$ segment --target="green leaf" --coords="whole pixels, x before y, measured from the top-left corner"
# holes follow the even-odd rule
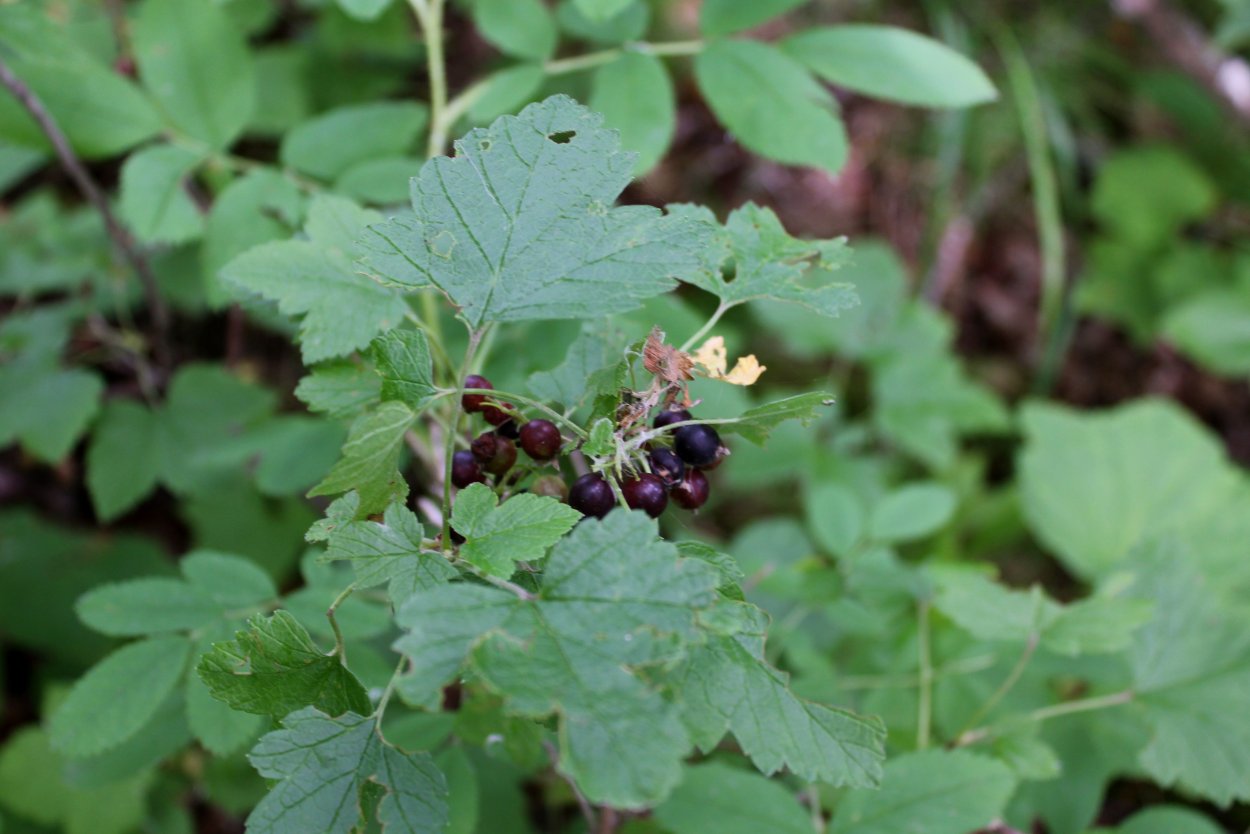
[[[699,22],[701,32],[707,36],[725,35],[751,28],[783,14],[807,2],[807,0],[754,0],[749,3],[744,3],[739,0],[704,0],[701,7]]]
[[[174,145],[156,145],[132,154],[123,165],[121,176],[120,214],[139,240],[148,243],[182,243],[200,237],[205,223],[199,211],[185,187],[187,178],[202,160],[201,155]]]
[[[382,218],[342,197],[319,195],[310,205],[306,230],[310,240],[263,243],[235,258],[222,270],[223,279],[278,303],[280,311],[289,315],[303,315],[300,324],[301,351],[306,364],[344,355],[369,345],[378,333],[393,328],[403,320],[407,307],[396,293],[357,273],[351,262],[357,254],[353,240],[369,224]]]
[[[377,204],[397,205],[405,203],[409,196],[408,181],[418,175],[423,161],[405,156],[387,156],[360,162],[347,169],[334,183],[334,191],[360,201]]]
[[[861,539],[867,522],[866,511],[856,494],[846,486],[836,483],[820,483],[805,493],[804,507],[806,520],[816,541],[834,555],[846,557]]]
[[[591,391],[592,376],[617,362],[621,354],[619,346],[604,327],[586,325],[570,345],[561,364],[550,371],[541,371],[530,375],[527,381],[528,390],[537,398],[562,405],[567,409],[577,409]]]
[[[405,403],[415,412],[422,411],[436,392],[433,380],[433,369],[428,340],[423,332],[415,330],[392,330],[375,340],[372,347],[377,372],[382,377],[381,398],[385,401],[395,400]]]
[[[408,406],[395,400],[381,404],[376,410],[360,417],[353,424],[343,448],[343,457],[320,484],[310,492],[309,496],[332,495],[356,489],[360,494],[360,512],[365,513],[381,511],[395,499],[401,499],[407,495],[407,483],[397,469],[399,454],[405,433],[412,424],[416,416]]]
[[[0,397],[6,405],[0,412],[0,448],[16,437],[33,456],[50,463],[58,463],[69,453],[98,410],[104,383],[96,373],[78,368],[62,370],[33,363],[14,363],[0,366]]]
[[[327,655],[313,643],[306,629],[288,612],[279,610],[269,617],[258,615],[251,617],[248,630],[237,632],[234,641],[215,644],[201,659],[196,670],[214,697],[243,712],[280,717],[305,707],[312,706],[334,716],[348,712],[369,713],[371,709],[367,693],[355,676],[343,666],[338,657]]]
[[[684,697],[683,718],[697,745],[705,751],[715,748],[727,731],[732,731],[742,750],[760,770],[769,775],[785,767],[807,781],[822,781],[833,785],[874,786],[881,777],[885,730],[879,719],[864,719],[852,713],[801,699],[789,689],[787,675],[768,665],[763,658],[763,643],[767,617],[759,609],[739,602],[739,608],[749,634],[712,637],[692,651],[679,680]]]
[[[592,20],[606,20],[616,16],[633,4],[636,0],[572,0],[583,14]]]
[[[221,305],[233,297],[237,290],[223,286],[219,278],[220,271],[237,256],[262,243],[289,238],[298,226],[304,210],[304,197],[296,184],[276,171],[268,169],[256,169],[230,184],[215,199],[209,213],[202,250],[203,268],[209,282],[208,292],[211,303]]]
[[[225,756],[235,753],[258,736],[264,724],[264,719],[258,715],[242,712],[215,698],[193,668],[186,678],[186,697],[187,721],[196,738],[211,752],[218,756]]]
[[[715,762],[685,768],[681,782],[668,799],[654,810],[654,816],[671,834],[705,834],[710,831],[725,834],[812,834],[812,820],[793,794],[779,783],[750,772]]]
[[[611,46],[644,39],[651,19],[650,8],[647,4],[633,0],[589,0],[561,0],[557,10],[557,19],[562,29],[574,37],[600,44]],[[598,5],[597,9],[589,11],[582,6]]]
[[[1214,601],[1213,578],[1202,575],[1186,551],[1173,542],[1137,551],[1130,567],[1135,580],[1130,592],[1133,596],[1154,602],[1156,617],[1137,633],[1131,655],[1134,702],[1154,731],[1139,760],[1149,775],[1165,787],[1174,786],[1226,807],[1231,801],[1250,799],[1250,727],[1244,719],[1245,692],[1250,691],[1250,640],[1243,611],[1230,612]]]
[[[143,82],[173,124],[182,131],[218,150],[228,148],[250,119],[254,105],[256,87],[251,58],[243,34],[232,24],[221,5],[190,0],[145,0],[131,28],[135,55]]]
[[[524,59],[541,61],[551,57],[557,43],[557,32],[553,17],[541,0],[475,0],[473,7],[474,21],[481,35],[505,53]]]
[[[834,99],[801,65],[771,45],[758,41],[715,41],[695,58],[696,78],[708,104],[717,117],[747,149],[785,164],[818,167],[836,174],[842,167],[849,152],[843,124],[836,114]]]
[[[301,379],[295,390],[296,397],[306,404],[311,411],[323,413],[332,418],[353,417],[380,401],[381,378],[371,370],[349,359],[320,364],[307,376]]]
[[[182,676],[192,646],[184,637],[158,636],[129,644],[115,651],[93,667],[78,681],[53,715],[48,725],[52,746],[67,755],[80,757],[102,752],[119,744],[138,732],[156,712]]]
[[[9,4],[0,9],[0,43],[15,74],[35,92],[79,154],[92,159],[114,156],[158,134],[161,126],[160,116],[146,96],[132,83],[69,37],[68,27],[55,25],[42,8],[28,4]],[[0,136],[19,146],[51,150],[45,134],[7,90],[0,92]]]
[[[909,30],[887,26],[858,24],[807,29],[787,39],[782,45],[783,50],[826,81],[873,97],[928,107],[965,107],[993,100],[998,96],[994,85],[974,62],[942,43]]]
[[[853,790],[839,802],[828,834],[895,834],[902,831],[922,830],[927,834],[963,834],[986,826],[1000,816],[1015,786],[1014,777],[1004,764],[991,759],[963,751],[930,750],[902,755],[887,762],[880,789],[876,791]]]
[[[487,574],[507,578],[513,574],[519,561],[533,562],[542,559],[550,548],[582,518],[581,513],[554,498],[528,494],[515,495],[501,505],[491,488],[483,484],[474,484],[457,493],[450,525],[466,539],[459,551],[461,557]]]
[[[387,831],[399,834],[442,834],[448,822],[447,783],[428,753],[406,754],[382,741],[374,720],[351,712],[334,719],[310,706],[283,718],[283,728],[265,735],[247,758],[262,776],[278,782],[249,815],[246,829],[257,834],[303,834],[314,831],[330,834],[347,834],[360,824],[362,816],[373,809],[360,802],[374,784],[385,790],[377,810],[377,820]]]
[[[391,601],[397,606],[418,591],[427,590],[457,577],[458,573],[442,553],[423,549],[424,530],[414,513],[397,503],[387,507],[382,522],[349,520],[332,531],[328,537],[327,559],[349,559],[355,571],[357,585],[364,588],[389,581]]]
[[[276,598],[277,591],[270,576],[253,562],[238,556],[206,550],[196,550],[183,557],[179,566],[182,573],[194,588],[205,594],[224,609],[235,609],[264,604]]]
[[[473,123],[484,123],[505,114],[514,112],[529,102],[539,90],[547,77],[542,63],[524,63],[503,69],[489,75],[483,82],[483,88],[469,108],[468,117]]]
[[[1103,162],[1094,185],[1091,206],[1094,215],[1115,237],[1141,245],[1149,246],[1167,241],[1187,224],[1207,216],[1216,206],[1219,190],[1203,170],[1187,156],[1175,149],[1162,146],[1121,150]]]
[[[98,519],[105,522],[114,519],[138,503],[155,487],[161,467],[160,448],[152,442],[157,424],[157,417],[144,406],[129,400],[114,399],[106,405],[88,447],[86,483]]]
[[[1136,543],[1164,534],[1191,529],[1215,520],[1235,488],[1238,475],[1225,463],[1223,449],[1214,437],[1177,406],[1158,400],[1139,402],[1098,413],[1082,414],[1053,405],[1029,404],[1022,411],[1021,419],[1027,441],[1018,463],[1024,514],[1032,530],[1069,568],[1086,579],[1103,576],[1113,569]]]
[[[416,102],[392,102],[380,101],[335,109],[302,124],[287,133],[282,142],[280,156],[282,163],[324,181],[333,182],[357,165],[386,156],[402,156],[412,151],[427,122],[427,109]]]
[[[680,762],[690,746],[673,704],[660,696],[635,669],[673,657],[681,642],[696,637],[696,611],[713,604],[720,573],[702,560],[680,559],[674,546],[658,539],[656,523],[641,513],[615,511],[602,520],[586,520],[552,549],[539,597],[527,601],[495,588],[458,584],[414,595],[399,611],[397,621],[412,632],[395,645],[414,660],[414,674],[400,681],[405,697],[418,704],[437,698],[438,688],[467,663],[490,689],[504,697],[509,712],[538,719],[556,712],[560,717],[558,768],[593,801],[624,808],[641,807],[659,801],[680,779]]]
[[[79,599],[75,607],[76,612],[83,623],[101,633],[116,636],[137,636],[195,629],[209,623],[220,615],[221,609],[213,599],[196,587],[178,579],[150,577],[108,584],[97,587]]]
[[[938,531],[948,523],[953,515],[957,504],[956,495],[948,488],[935,482],[911,483],[889,493],[873,508],[870,520],[870,535],[878,541],[891,542],[909,541],[926,537]]]
[[[737,434],[758,445],[763,445],[776,427],[789,420],[797,420],[803,425],[808,425],[820,416],[820,409],[833,405],[833,396],[826,392],[814,392],[793,396],[768,404],[748,409],[731,423],[725,424],[721,428],[726,434]]]
[[[615,60],[599,68],[592,77],[589,105],[592,110],[603,114],[605,125],[620,131],[622,147],[638,154],[633,170],[637,176],[646,173],[662,158],[672,139],[676,125],[676,101],[672,82],[662,61],[653,55],[637,52],[625,52]]]
[[[770,299],[801,304],[827,316],[834,317],[859,304],[852,285],[829,282],[829,272],[839,268],[850,256],[844,238],[825,240],[802,240],[789,236],[773,210],[748,203],[730,213],[723,227],[718,230],[721,262],[713,269],[686,280],[722,299],[725,304],[738,304],[753,300]],[[713,213],[707,208],[684,205],[670,208],[673,212],[715,222]],[[724,275],[725,266],[733,271]]]
[[[1152,806],[1136,813],[1115,830],[1116,834],[1221,834],[1225,830],[1209,818],[1194,810],[1180,806]]]
[[[1162,325],[1162,334],[1179,348],[1202,364],[1218,373],[1229,376],[1245,376],[1250,374],[1250,289],[1237,292],[1213,291],[1202,293],[1191,300],[1169,311]]]
[[[369,21],[376,20],[387,8],[393,0],[337,0],[338,5],[350,16],[358,20]]]
[[[367,265],[385,281],[413,290],[432,285],[444,290],[474,329],[487,322],[556,318],[590,318],[635,308],[641,299],[672,289],[675,277],[684,277],[698,269],[711,232],[702,222],[663,216],[659,210],[640,206],[610,207],[629,180],[633,156],[620,151],[617,133],[602,128],[600,118],[566,97],[558,96],[526,108],[518,117],[505,116],[486,129],[474,130],[457,143],[456,157],[437,157],[426,164],[413,184],[414,218],[397,218],[374,228]]]

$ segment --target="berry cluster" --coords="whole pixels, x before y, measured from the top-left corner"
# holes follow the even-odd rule
[[[670,500],[686,510],[698,510],[709,498],[709,484],[705,471],[715,468],[728,452],[713,427],[690,423],[665,434],[672,439],[671,447],[652,441],[645,449],[646,460],[627,470],[617,485],[627,505],[657,518],[667,507]],[[479,413],[493,428],[473,438],[469,449],[454,452],[452,463],[452,483],[459,488],[486,482],[488,475],[498,480],[509,476],[517,461],[519,447],[535,463],[546,463],[557,459],[565,444],[557,425],[546,419],[532,419],[518,426],[513,405],[482,393],[464,393],[461,404],[467,413]],[[604,517],[617,503],[616,490],[604,474],[592,473],[579,477],[570,489],[559,474],[543,474],[528,485],[529,492],[563,500],[586,516]],[[652,424],[657,429],[693,420],[688,410],[671,408],[661,411]],[[465,379],[465,389],[493,390],[493,385],[483,376],[471,375]]]
[[[679,426],[673,433],[673,447],[654,446],[648,453],[649,472],[633,472],[620,482],[621,492],[629,508],[642,510],[652,517],[658,517],[667,508],[670,498],[679,506],[688,510],[696,510],[705,504],[709,496],[709,485],[705,471],[716,467],[727,452],[717,432],[709,426],[694,424]],[[574,483],[569,495],[569,504],[584,514],[599,517],[606,515],[617,502],[610,484],[602,474],[592,473],[583,476]],[[657,428],[692,420],[691,413],[681,409],[670,409],[660,413],[652,424]]]
[[[465,394],[461,402],[467,413],[481,413],[484,419],[495,428],[480,435],[471,442],[469,449],[455,452],[452,461],[452,483],[460,489],[475,483],[484,483],[488,474],[502,479],[516,465],[518,441],[522,451],[535,462],[542,463],[552,460],[559,454],[563,444],[563,439],[556,424],[544,419],[531,420],[518,427],[511,414],[514,408],[508,403],[494,403],[484,394]],[[465,379],[465,389],[493,389],[493,385],[484,377],[472,375]],[[549,478],[539,478],[535,486],[543,486],[549,493],[553,488]]]

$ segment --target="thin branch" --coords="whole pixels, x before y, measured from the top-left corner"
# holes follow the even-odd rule
[[[106,197],[79,159],[61,128],[35,92],[17,76],[6,62],[0,57],[0,83],[13,94],[38,125],[51,144],[61,164],[85,198],[102,216],[107,233],[121,256],[135,272],[141,281],[156,332],[153,348],[158,364],[167,369],[170,363],[168,337],[170,318],[168,309],[160,295],[155,276],[149,264],[130,234],[114,213]]]
[[[1064,702],[1047,707],[1037,709],[1024,716],[1024,721],[1035,722],[1042,722],[1056,717],[1118,706],[1130,703],[1136,695],[1132,690],[1125,690],[1108,695]],[[964,733],[951,744],[952,747],[965,747],[993,737],[996,732],[994,726],[986,726]]]
[[[345,639],[336,618],[337,610],[356,589],[356,584],[352,583],[339,594],[332,602],[325,613],[335,636],[336,645],[333,654],[337,656],[343,667],[347,665],[345,650]]]

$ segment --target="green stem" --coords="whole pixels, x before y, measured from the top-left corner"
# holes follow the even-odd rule
[[[445,123],[445,112],[448,105],[446,71],[443,44],[443,20],[444,0],[409,0],[420,23],[427,55],[427,71],[430,87],[430,121],[431,127],[427,149],[427,157],[432,158],[442,154],[446,143],[446,132],[450,126]]]
[[[706,335],[717,323],[724,314],[735,305],[721,301],[712,315],[705,324],[682,345],[679,349],[684,352],[688,352],[691,348],[702,340]]]
[[[462,401],[465,390],[464,381],[483,334],[483,329],[471,329],[468,343],[457,383],[456,395],[451,405],[451,412],[446,431],[444,446],[445,456],[442,513],[442,539],[443,551],[446,555],[451,549],[450,526],[453,458],[460,419],[462,412]]]
[[[335,648],[333,654],[338,656],[341,664],[346,667],[347,663],[345,651],[345,642],[343,634],[336,618],[336,611],[356,589],[355,583],[351,583],[332,602],[326,611],[326,615],[335,636]]]
[[[402,656],[384,691],[374,712],[375,723],[378,729],[379,735],[381,735],[381,726],[383,717],[387,707],[396,687],[407,660]]]
[[[1131,690],[1124,690],[1113,694],[1066,702],[1034,710],[1025,716],[1025,720],[1033,722],[1041,722],[1061,716],[1102,709],[1123,705],[1131,702],[1136,694]],[[994,727],[987,726],[963,733],[955,742],[954,747],[970,746],[994,735]]]
[[[500,401],[504,400],[517,402],[535,409],[550,417],[553,421],[567,428],[579,437],[585,439],[589,436],[587,432],[579,426],[556,411],[538,401],[511,392],[494,389],[460,388],[454,391],[450,390],[439,391],[439,395],[448,395],[455,392],[461,396],[465,394],[482,394],[490,396],[493,400]]]
[[[1002,683],[998,688],[974,714],[967,722],[960,736],[975,726],[992,711],[1013,688],[1017,683],[1034,655],[1039,643],[1039,636],[1035,633],[1030,635],[1029,639],[1019,658]]]
[[[917,749],[924,750],[930,745],[932,714],[932,697],[933,671],[931,652],[930,627],[929,613],[930,607],[928,601],[920,601],[918,605],[919,683]]]
[[[570,58],[548,61],[542,66],[546,75],[560,75],[594,68],[610,63],[628,52],[637,52],[659,56],[685,56],[697,54],[704,49],[705,43],[701,40],[690,40],[661,43],[635,42],[619,48],[609,49]]]

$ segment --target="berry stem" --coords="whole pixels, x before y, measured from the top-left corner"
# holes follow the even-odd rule
[[[514,401],[535,409],[541,412],[583,439],[588,438],[588,433],[575,423],[538,401],[510,392],[493,389],[461,388],[454,390],[439,390],[439,396],[445,396],[454,393],[461,397],[465,394],[480,394],[487,395],[493,400],[495,405],[501,406],[503,400]]]

